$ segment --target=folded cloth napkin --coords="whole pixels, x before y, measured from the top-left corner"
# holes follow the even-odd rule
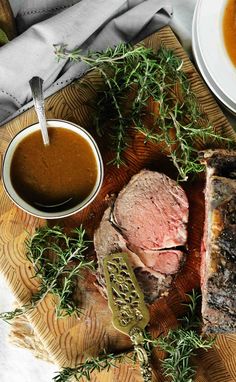
[[[24,111],[32,105],[30,88],[28,82],[33,76],[40,76],[44,81],[44,89],[46,97],[52,94],[82,75],[87,68],[83,63],[74,63],[63,60],[57,62],[53,45],[58,44],[67,44],[67,49],[81,48],[85,55],[87,50],[94,51],[104,50],[109,46],[113,46],[122,41],[135,43],[168,23],[172,14],[172,9],[169,0],[82,0],[78,1],[58,0],[28,0],[23,2],[24,9],[21,8],[16,17],[17,27],[20,35],[10,42],[0,48],[0,125]]]

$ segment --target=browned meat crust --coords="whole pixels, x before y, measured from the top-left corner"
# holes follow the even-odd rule
[[[202,160],[206,162],[206,171],[207,177],[205,194],[206,200],[206,211],[205,230],[203,244],[201,273],[202,293],[202,313],[205,326],[204,329],[207,332],[221,333],[222,332],[236,332],[236,295],[235,291],[236,281],[236,152],[230,152],[226,150],[216,150],[204,152]]]

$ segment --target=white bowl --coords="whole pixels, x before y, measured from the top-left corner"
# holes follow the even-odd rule
[[[192,45],[194,57],[197,65],[205,81],[211,90],[216,96],[219,100],[231,113],[235,115],[236,111],[236,103],[233,102],[232,99],[228,98],[226,94],[221,90],[215,82],[208,70],[206,66],[200,50],[198,37],[197,32],[197,28],[198,28],[197,24],[198,10],[200,2],[199,1],[197,5],[195,8],[192,25]]]
[[[215,92],[218,97],[217,90],[218,88],[220,90],[219,97],[223,103],[227,102],[231,109],[235,112],[234,104],[236,107],[236,68],[233,64],[226,50],[224,42],[223,31],[223,19],[224,13],[228,0],[218,0],[213,2],[208,0],[199,0],[196,9],[193,22],[195,33],[195,41],[197,41],[199,51],[198,55],[201,57],[205,72],[209,74],[208,79],[210,78],[211,83],[215,84]]]
[[[8,146],[3,159],[2,178],[4,187],[8,195],[16,205],[26,212],[37,217],[48,219],[54,219],[67,217],[80,211],[92,202],[100,190],[103,180],[103,174],[104,174],[102,158],[100,152],[96,143],[92,136],[83,128],[73,123],[62,120],[47,120],[47,126],[51,128],[63,128],[75,132],[86,140],[89,144],[95,157],[97,165],[97,176],[95,184],[91,192],[82,202],[71,208],[58,212],[45,212],[31,205],[21,198],[12,185],[10,173],[12,159],[15,151],[20,142],[27,136],[33,132],[40,130],[38,123],[29,126],[17,133]]]

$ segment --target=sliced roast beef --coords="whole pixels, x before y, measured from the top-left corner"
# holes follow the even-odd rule
[[[179,250],[169,249],[165,250],[149,250],[137,251],[138,255],[140,259],[144,264],[151,269],[155,270],[164,274],[173,274],[177,273],[184,258],[183,257],[183,251]]]
[[[158,297],[166,292],[170,285],[172,277],[167,277],[163,274],[151,268],[147,267],[142,261],[139,256],[129,249],[126,241],[118,230],[111,222],[111,208],[109,207],[104,213],[101,223],[94,236],[94,241],[98,262],[97,277],[99,284],[102,288],[99,288],[102,294],[106,296],[106,290],[103,272],[103,257],[112,253],[123,252],[127,253],[129,257],[129,262],[133,268],[142,289],[144,293],[146,302],[152,303]]]
[[[132,178],[128,184],[119,194],[115,203],[114,210],[114,217],[123,234],[127,241],[135,247],[145,249],[153,249],[170,248],[184,245],[187,237],[186,226],[188,219],[188,202],[184,190],[173,180],[161,173],[143,170]]]
[[[179,271],[184,259],[183,248],[187,239],[188,204],[186,195],[181,187],[173,180],[162,174],[147,170],[143,170],[134,176],[125,188],[119,194],[112,208],[108,208],[105,212],[99,227],[95,233],[94,240],[95,248],[98,260],[98,282],[105,289],[102,264],[104,256],[117,252],[126,252],[145,296],[146,302],[151,303],[162,295],[167,293],[175,274]]]
[[[201,278],[202,294],[202,313],[204,324],[204,330],[207,332],[236,332],[236,295],[235,291],[236,285],[236,152],[232,152],[224,150],[217,150],[213,151],[208,151],[202,154],[202,160],[206,165],[206,188],[205,193],[206,209],[205,229],[202,248]]]

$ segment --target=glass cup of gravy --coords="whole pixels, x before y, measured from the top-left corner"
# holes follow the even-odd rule
[[[4,187],[11,200],[19,207],[30,214],[41,218],[50,219],[63,218],[78,212],[87,206],[92,202],[100,190],[103,180],[103,164],[101,154],[95,141],[89,133],[83,128],[73,123],[61,120],[47,120],[47,124],[49,135],[50,143],[47,147],[43,143],[40,128],[38,123],[32,125],[20,131],[11,141],[5,153],[3,161],[3,170],[2,175]]]

